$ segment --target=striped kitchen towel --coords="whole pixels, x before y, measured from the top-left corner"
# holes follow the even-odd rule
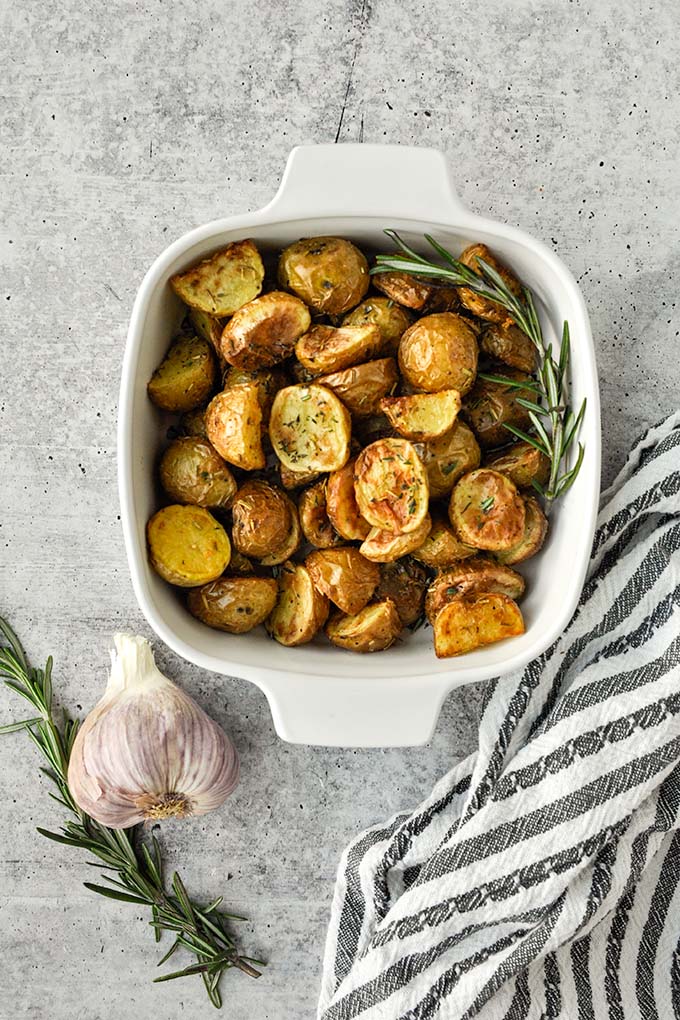
[[[679,413],[644,434],[617,480],[603,496],[588,578],[576,613],[562,638],[521,673],[489,683],[482,710],[478,751],[449,771],[420,806],[364,833],[346,849],[340,865],[326,950],[319,1016],[324,1020],[381,1020],[562,1018],[572,1020],[668,1020],[680,1014],[680,420]]]

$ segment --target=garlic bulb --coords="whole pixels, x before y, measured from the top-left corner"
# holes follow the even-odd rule
[[[157,669],[150,645],[143,637],[115,634],[110,677],[104,696],[82,724],[72,748],[68,773],[69,788],[79,808],[96,820],[112,828],[126,828],[143,821],[203,814],[219,806],[238,784],[239,764],[236,751],[226,734],[192,699]]]

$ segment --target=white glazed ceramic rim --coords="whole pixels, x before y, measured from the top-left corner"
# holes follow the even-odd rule
[[[199,666],[221,674],[240,676],[258,685],[268,697],[277,731],[286,740],[319,744],[353,746],[391,746],[423,743],[430,737],[445,696],[456,686],[516,671],[551,645],[561,634],[576,608],[586,572],[598,506],[600,463],[599,407],[596,365],[586,308],[574,279],[552,251],[517,229],[472,215],[458,202],[445,158],[438,151],[395,146],[300,146],[291,152],[277,196],[262,210],[210,222],[180,237],[158,257],[145,276],[133,307],[123,365],[119,406],[118,447],[119,488],[125,544],[135,593],[144,615],[156,634],[176,653]],[[561,580],[560,605],[549,626],[519,652],[508,641],[502,663],[467,665],[463,659],[452,660],[451,672],[418,672],[375,682],[369,656],[344,665],[345,676],[334,675],[313,681],[300,670],[288,671],[271,662],[252,665],[208,653],[181,638],[159,612],[148,587],[145,550],[137,529],[132,466],[134,453],[132,409],[135,374],[149,302],[158,287],[165,287],[171,266],[197,246],[224,244],[223,234],[247,236],[248,229],[294,222],[301,236],[300,222],[309,222],[308,233],[315,233],[314,220],[343,217],[347,237],[366,219],[421,233],[433,224],[450,231],[461,230],[520,245],[531,258],[549,267],[569,302],[572,330],[579,335],[579,370],[585,375],[589,406],[583,430],[588,452],[580,480],[584,495],[579,506],[582,542],[574,552],[569,575]]]

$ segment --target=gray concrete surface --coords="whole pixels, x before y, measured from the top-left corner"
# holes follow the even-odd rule
[[[109,634],[122,626],[148,632],[134,601],[123,552],[115,479],[115,420],[118,379],[128,312],[144,269],[169,240],[206,219],[263,204],[273,193],[289,150],[297,142],[385,141],[440,146],[448,155],[465,202],[478,211],[520,226],[553,245],[580,279],[592,316],[602,378],[605,478],[609,481],[639,429],[673,408],[680,387],[677,123],[680,119],[680,85],[677,6],[664,0],[623,5],[614,0],[504,0],[410,3],[394,0],[164,3],[39,1],[23,6],[2,0],[0,307],[3,321],[0,420],[0,603],[37,661],[54,653],[58,696],[76,711],[93,705],[105,679]],[[220,681],[159,650],[160,663],[230,729],[243,758],[243,782],[225,809],[195,823],[165,827],[162,837],[168,857],[198,894],[225,894],[228,903],[252,919],[242,927],[244,945],[271,962],[259,983],[235,974],[224,984],[225,1014],[237,1020],[299,1020],[313,1016],[333,875],[342,846],[357,830],[417,801],[452,762],[473,749],[480,691],[472,688],[450,697],[430,747],[395,751],[341,751],[287,746],[277,740],[261,693],[243,681]],[[0,1019],[105,1020],[127,1014],[191,1020],[211,1014],[198,981],[152,986],[157,949],[136,910],[91,896],[80,884],[93,876],[77,854],[43,840],[34,827],[58,825],[59,813],[38,777],[36,757],[24,736],[0,738]],[[2,694],[0,716],[7,721],[19,707]]]

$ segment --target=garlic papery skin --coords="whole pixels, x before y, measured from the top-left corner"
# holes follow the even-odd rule
[[[140,636],[115,634],[110,677],[104,696],[79,728],[70,756],[68,778],[71,794],[82,811],[109,828],[126,828],[144,821],[173,817],[182,818],[206,813],[222,804],[238,783],[239,763],[235,748],[222,729],[184,692],[157,669],[150,644]]]

